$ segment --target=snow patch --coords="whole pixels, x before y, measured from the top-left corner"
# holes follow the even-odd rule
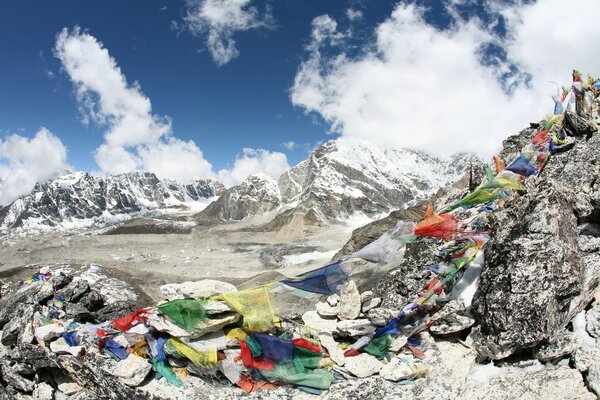
[[[331,259],[337,252],[335,249],[330,251],[324,252],[315,251],[307,253],[298,254],[290,255],[283,256],[282,267],[289,267],[307,262],[308,261],[320,259]]]

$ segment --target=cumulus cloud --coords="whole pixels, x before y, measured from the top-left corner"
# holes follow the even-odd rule
[[[346,11],[346,15],[348,19],[352,21],[361,19],[363,16],[363,12],[360,10],[349,8]]]
[[[362,50],[351,55],[344,51],[344,35],[329,16],[319,16],[313,22],[313,30],[306,57],[299,67],[290,94],[292,103],[320,116],[329,124],[332,131],[352,140],[370,141],[382,146],[415,148],[444,155],[462,151],[477,152],[487,157],[498,149],[502,139],[524,127],[531,120],[540,119],[553,108],[549,96],[554,90],[548,80],[568,82],[572,67],[598,75],[600,66],[600,53],[594,48],[600,37],[600,26],[594,22],[600,10],[600,3],[593,0],[579,0],[567,3],[556,0],[540,0],[534,4],[519,4],[507,6],[502,2],[489,2],[506,20],[508,35],[500,37],[477,19],[463,20],[452,10],[452,1],[448,6],[456,21],[449,29],[441,30],[425,22],[423,9],[413,4],[399,3],[388,18],[376,27],[373,41],[365,44]],[[484,60],[483,48],[494,46],[494,62]],[[587,11],[575,14],[574,9]]]
[[[285,154],[259,149],[244,149],[243,155],[237,158],[231,170],[222,170],[217,174],[194,141],[185,141],[173,136],[170,117],[153,114],[150,99],[143,94],[138,83],[129,84],[115,60],[97,39],[78,28],[71,31],[65,29],[58,35],[54,53],[61,61],[75,87],[79,106],[86,120],[107,127],[104,137],[105,141],[94,152],[94,158],[102,174],[116,174],[139,170],[155,172],[158,177],[172,179],[185,183],[197,178],[223,178],[228,185],[238,184],[252,173],[263,172],[277,177],[288,166]]]
[[[224,169],[219,171],[218,175],[218,179],[226,185],[224,186],[230,186],[241,183],[247,176],[257,173],[265,173],[277,179],[285,171],[290,168],[288,164],[286,155],[279,152],[271,152],[264,149],[258,149],[244,148],[241,155],[236,158],[234,165],[231,169]]]
[[[195,35],[205,38],[206,45],[215,63],[220,66],[227,63],[240,54],[233,36],[238,32],[261,28],[272,28],[273,21],[269,8],[262,14],[251,4],[252,0],[187,0],[187,13],[184,19],[186,28]]]
[[[55,136],[46,128],[41,128],[32,139],[14,134],[0,140],[0,205],[7,205],[20,196],[29,193],[33,188],[36,182],[42,182],[48,180],[58,173],[68,168],[66,161],[67,150],[59,138]]]

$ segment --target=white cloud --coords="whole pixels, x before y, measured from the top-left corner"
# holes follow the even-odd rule
[[[363,17],[363,13],[361,10],[357,10],[350,8],[349,7],[346,11],[346,15],[348,19],[352,21],[360,19]]]
[[[207,47],[216,65],[224,65],[240,54],[236,46],[234,34],[238,32],[261,28],[271,28],[273,24],[272,17],[268,8],[263,15],[251,4],[251,0],[187,0],[187,14],[184,19],[187,28],[195,35],[205,37]]]
[[[248,176],[257,173],[266,173],[276,179],[289,168],[286,155],[279,152],[270,152],[264,149],[258,149],[244,148],[242,154],[236,158],[233,168],[220,170],[218,174],[218,179],[228,187],[239,184]]]
[[[313,22],[312,42],[308,47],[308,56],[299,66],[291,92],[292,103],[320,115],[329,123],[332,131],[341,134],[344,138],[369,141],[382,146],[416,148],[444,155],[462,151],[473,151],[488,156],[498,149],[502,139],[526,126],[529,121],[540,119],[553,108],[549,96],[554,90],[547,80],[569,82],[572,67],[598,75],[600,64],[600,54],[595,47],[600,38],[600,26],[595,21],[600,4],[593,0],[581,0],[566,3],[555,0],[540,0],[534,6],[519,5],[501,10],[508,17],[509,39],[500,39],[475,21],[456,21],[453,29],[441,31],[427,24],[422,17],[422,10],[414,5],[398,4],[389,18],[376,27],[374,43],[366,43],[359,56],[349,57],[341,48],[333,50],[327,43],[343,43],[343,35],[329,16],[317,17]],[[496,78],[509,67],[507,63],[494,66],[483,66],[480,59],[481,44],[492,43],[505,49],[509,61],[533,76],[529,86],[517,80],[508,95]],[[587,11],[574,14],[574,9]]]
[[[293,141],[289,141],[281,144],[282,146],[291,151],[295,149],[297,146],[297,144]]]
[[[0,205],[7,205],[20,196],[29,193],[33,188],[36,182],[42,182],[48,180],[58,173],[68,168],[66,161],[67,150],[59,138],[55,136],[46,128],[41,128],[32,139],[14,134],[0,140]]]

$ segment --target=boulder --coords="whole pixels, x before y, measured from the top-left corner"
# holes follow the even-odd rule
[[[599,398],[600,396],[600,363],[596,362],[590,366],[586,379],[589,387]]]
[[[194,339],[199,338],[209,333],[217,332],[221,330],[225,327],[240,320],[240,315],[236,313],[224,313],[226,314],[221,314],[205,321],[202,321],[195,325],[193,332],[190,332],[189,338]]]
[[[339,312],[339,308],[330,306],[327,302],[318,302],[315,307],[318,314],[324,317],[335,317],[337,316]]]
[[[393,358],[389,363],[383,366],[379,373],[382,378],[395,382],[414,378],[416,375],[423,376],[427,373],[427,368],[424,364],[398,358]]]
[[[34,335],[37,340],[42,342],[46,342],[59,337],[65,332],[65,327],[60,324],[48,324],[35,328]]]
[[[358,290],[354,281],[349,281],[344,287],[341,291],[340,296],[340,300],[338,306],[339,310],[338,314],[338,318],[342,320],[350,320],[354,319],[358,317],[361,311],[361,299],[360,294]]]
[[[375,308],[367,311],[367,317],[374,325],[378,326],[382,326],[386,325],[390,318],[394,317],[394,313],[390,310],[385,308]]]
[[[308,311],[302,315],[302,319],[305,325],[310,328],[320,333],[323,332],[331,333],[337,331],[337,318],[329,319],[321,317],[316,311]]]
[[[586,345],[580,347],[571,354],[571,359],[575,368],[581,372],[585,372],[595,363],[600,363],[600,348],[595,346],[584,346]]]
[[[0,299],[0,329],[3,329],[4,325],[12,319],[16,310],[20,304],[29,304],[34,305],[42,303],[52,298],[55,293],[51,282],[35,282],[23,286],[9,296],[4,297]]]
[[[132,353],[125,360],[121,360],[113,371],[113,375],[121,379],[126,385],[134,387],[140,385],[144,380],[152,368],[152,365],[145,359]]]
[[[82,391],[83,389],[84,388],[75,382],[64,382],[57,385],[57,389],[64,394],[68,396],[74,395]]]
[[[375,308],[379,306],[382,302],[382,298],[378,297],[372,297],[372,298],[363,302],[361,308],[363,313],[366,313]]]
[[[600,306],[595,306],[586,312],[585,318],[586,320],[586,329],[590,336],[596,338],[600,338]]]
[[[367,302],[367,301],[371,300],[374,296],[374,295],[373,291],[369,291],[366,291],[360,294],[361,299],[361,303]]]
[[[355,337],[362,336],[375,332],[376,326],[371,323],[368,319],[359,319],[355,320],[348,320],[338,321],[337,326],[337,330],[348,335]]]
[[[69,346],[64,338],[61,337],[56,340],[50,343],[50,350],[57,354],[70,354],[76,357],[80,355],[83,350],[83,346],[72,346],[74,347]]]
[[[204,306],[204,308],[209,315],[212,315],[219,314],[232,311],[232,309],[226,304],[222,302],[213,300],[208,300]]]
[[[443,308],[431,317],[431,322],[430,331],[437,335],[446,335],[458,333],[471,327],[475,322],[475,320],[469,316],[462,301],[456,300],[452,300],[443,306]]]
[[[353,375],[359,378],[365,378],[378,373],[383,367],[383,363],[373,356],[365,353],[360,354],[360,355],[352,357],[346,357],[344,368]]]
[[[33,391],[32,396],[34,399],[41,400],[53,400],[54,398],[54,389],[49,385],[46,383],[42,382],[38,384],[37,384],[34,390]]]
[[[237,291],[237,288],[233,285],[229,283],[221,281],[208,279],[197,281],[188,281],[178,284],[167,284],[160,287],[160,290],[163,296],[169,301],[177,299],[190,298],[204,298],[220,294],[229,293]]]
[[[89,284],[86,280],[82,279],[75,279],[65,287],[65,288],[61,290],[61,297],[67,302],[77,303],[85,294],[89,292],[90,288]]]
[[[14,311],[14,316],[4,327],[1,341],[3,345],[15,345],[19,339],[28,340],[29,337],[25,338],[23,336],[28,335],[28,329],[31,330],[31,323],[30,318],[33,316],[34,310],[33,304],[22,303],[17,305],[16,309]]]

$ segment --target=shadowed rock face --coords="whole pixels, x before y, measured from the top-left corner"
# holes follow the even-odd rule
[[[588,304],[600,280],[600,240],[594,228],[600,221],[600,181],[600,138],[597,134],[588,140],[586,136],[577,136],[572,150],[553,155],[545,169],[528,192],[492,215],[493,238],[486,248],[486,266],[473,302],[473,311],[479,324],[474,333],[475,342],[481,354],[494,359],[506,357],[521,348],[533,347],[551,338]],[[507,142],[517,142],[528,137],[525,131],[521,137],[512,137]]]

